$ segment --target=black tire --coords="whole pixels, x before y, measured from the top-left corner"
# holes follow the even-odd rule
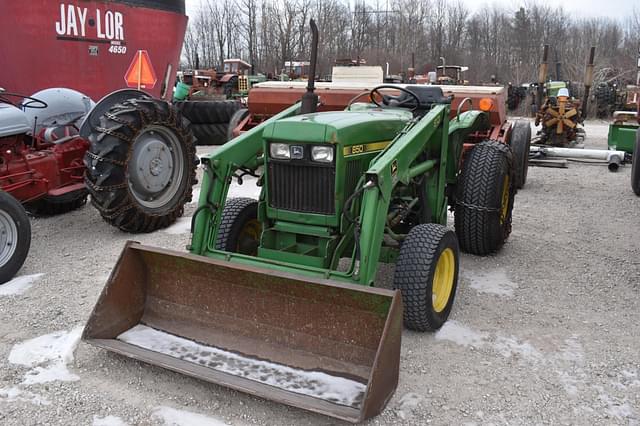
[[[180,113],[166,101],[145,97],[125,101],[114,106],[100,118],[100,125],[89,137],[90,146],[84,158],[86,168],[85,183],[91,195],[92,204],[98,209],[104,220],[126,232],[150,232],[169,226],[182,214],[184,205],[191,200],[192,185],[195,181],[197,159],[192,135]]]
[[[182,113],[184,117],[188,119],[193,124],[225,124],[229,122],[234,113],[242,107],[242,104],[236,101],[181,101],[174,104]]]
[[[30,221],[24,208],[19,201],[4,191],[0,191],[0,284],[3,284],[12,279],[22,266],[28,254],[31,241],[31,232]]]
[[[228,124],[191,124],[190,127],[196,141],[196,145],[221,145],[227,142],[227,134]]]
[[[487,255],[500,249],[508,237],[511,231],[512,212],[515,193],[515,170],[512,151],[508,145],[495,141],[483,141],[475,146],[464,160],[463,170],[458,180],[455,209],[455,229],[459,239],[461,249],[465,252],[477,255]]]
[[[231,198],[226,200],[216,241],[216,249],[232,252],[256,256],[258,247],[261,230],[261,226],[257,219],[258,202],[250,198]]]
[[[636,132],[636,140],[632,157],[631,183],[632,188],[634,192],[638,196],[640,196],[640,127]]]
[[[515,162],[516,174],[516,188],[519,189],[523,188],[526,182],[528,171],[529,155],[531,140],[531,127],[529,122],[525,120],[518,120],[514,125],[509,143],[513,152]]]
[[[412,228],[403,242],[396,265],[394,277],[394,288],[399,289],[402,295],[404,325],[409,329],[419,331],[438,330],[446,321],[452,309],[458,280],[459,260],[459,250],[457,238],[454,232],[441,225],[431,223],[418,225]],[[434,286],[439,276],[451,286],[440,287],[440,299],[437,295],[434,302]],[[449,270],[449,275],[441,271],[436,275],[437,267],[440,259],[444,259],[445,264],[454,267],[453,272],[445,266],[444,270]]]
[[[238,110],[237,110],[231,118],[228,125],[227,130],[227,141],[234,139],[233,131],[239,124],[242,121],[250,114],[247,108],[243,108]]]
[[[56,197],[51,197],[47,196],[34,202],[28,204],[26,207],[32,214],[44,216],[51,216],[66,213],[77,209],[85,205],[87,200],[88,192],[85,188],[81,190],[75,191]]]

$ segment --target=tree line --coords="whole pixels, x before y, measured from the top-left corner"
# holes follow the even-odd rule
[[[278,75],[284,68],[285,61],[308,61],[310,46],[309,18],[315,18],[320,31],[318,76],[328,75],[336,59],[365,59],[369,65],[389,66],[391,74],[406,72],[413,64],[417,74],[425,74],[443,62],[470,67],[465,77],[473,83],[489,82],[493,78],[500,82],[526,83],[537,80],[537,67],[541,59],[543,44],[551,45],[549,61],[550,76],[555,78],[556,62],[561,62],[561,79],[581,82],[590,46],[596,46],[596,82],[608,81],[635,82],[637,56],[640,45],[640,9],[630,8],[625,19],[597,18],[577,18],[562,8],[536,3],[514,10],[494,5],[487,6],[473,13],[460,0],[376,0],[350,2],[341,0],[202,0],[200,8],[190,19],[183,48],[184,67],[195,68],[197,59],[200,68],[220,67],[225,58],[240,58],[252,63],[255,73]]]

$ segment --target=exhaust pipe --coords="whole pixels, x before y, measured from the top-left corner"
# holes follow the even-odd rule
[[[587,66],[586,66],[584,83],[585,87],[584,98],[582,104],[582,118],[586,119],[588,111],[588,103],[590,91],[593,81],[594,64],[595,50],[595,46],[591,46],[590,52]]]
[[[303,114],[312,113],[317,111],[318,97],[314,92],[315,86],[315,81],[317,57],[317,53],[319,34],[317,26],[314,20],[310,19],[310,26],[312,34],[312,39],[310,63],[307,90],[302,98],[301,113]]]

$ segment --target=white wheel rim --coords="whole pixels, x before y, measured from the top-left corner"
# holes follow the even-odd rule
[[[17,248],[18,234],[17,225],[11,216],[5,210],[0,210],[0,267],[4,267],[10,260],[13,256]]]

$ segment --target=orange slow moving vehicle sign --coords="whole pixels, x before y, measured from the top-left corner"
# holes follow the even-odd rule
[[[155,86],[157,79],[155,71],[153,67],[147,51],[145,50],[138,50],[135,55],[125,75],[125,80],[128,87],[134,87],[138,89],[151,89]]]

